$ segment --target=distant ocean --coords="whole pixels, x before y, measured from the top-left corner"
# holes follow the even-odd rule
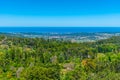
[[[120,32],[120,27],[0,27],[0,32],[32,32],[47,33],[51,32],[58,33],[71,33],[86,32]]]

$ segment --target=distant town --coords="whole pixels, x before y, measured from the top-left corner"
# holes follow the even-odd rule
[[[38,38],[51,39],[64,40],[68,40],[72,42],[93,42],[98,40],[107,39],[113,36],[120,36],[120,33],[114,33],[104,32],[94,33],[96,32],[92,33],[34,33],[30,32],[26,33],[22,32],[18,33],[17,31],[17,33],[11,32],[7,33],[0,33],[2,34],[10,36],[11,36],[15,37],[13,36],[21,37],[34,38]]]

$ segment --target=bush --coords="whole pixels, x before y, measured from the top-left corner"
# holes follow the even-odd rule
[[[60,76],[59,78],[60,74],[59,76],[59,71],[53,68],[47,68],[36,66],[32,67],[31,67],[22,72],[21,77],[25,78],[27,80],[60,80]]]

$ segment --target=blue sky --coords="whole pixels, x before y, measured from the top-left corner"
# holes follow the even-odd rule
[[[120,4],[119,6],[120,0],[1,0],[0,3],[0,26],[73,26],[88,26],[103,26],[115,26],[120,27]]]

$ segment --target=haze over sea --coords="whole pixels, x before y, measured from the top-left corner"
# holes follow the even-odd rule
[[[0,32],[32,32],[47,33],[52,33],[50,32],[57,33],[72,33],[87,32],[120,32],[120,27],[0,27]]]

